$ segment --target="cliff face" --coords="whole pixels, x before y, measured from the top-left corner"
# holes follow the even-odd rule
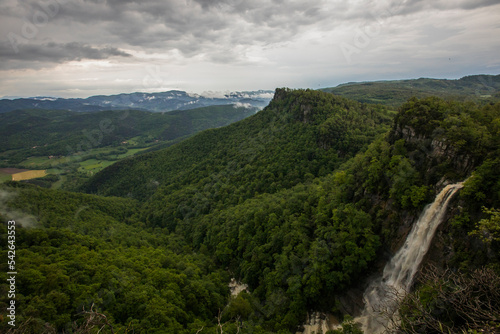
[[[286,101],[289,106],[288,110],[292,113],[295,119],[305,124],[310,123],[312,116],[316,113],[313,113],[313,108],[318,105],[318,99],[305,98],[300,96],[297,94],[292,94],[292,90],[284,88],[277,88],[275,94],[273,101]]]
[[[477,222],[485,217],[480,208],[484,205],[491,207],[499,204],[498,180],[500,164],[494,152],[498,145],[493,138],[498,138],[498,130],[494,125],[500,113],[497,106],[480,109],[472,105],[455,104],[432,98],[421,100],[412,99],[402,106],[395,118],[391,130],[383,141],[374,145],[359,159],[359,166],[352,174],[360,179],[353,200],[358,202],[367,201],[369,210],[380,228],[382,243],[376,260],[371,266],[373,273],[381,272],[384,265],[402,245],[424,208],[446,185],[466,180],[474,174],[460,191],[452,198],[422,265],[433,264],[442,268],[448,267],[459,268],[471,264],[479,266],[498,261],[493,252],[494,245],[486,245],[478,238],[470,235]],[[357,310],[344,308],[347,313],[353,314]],[[355,288],[362,289],[366,281]]]
[[[339,321],[337,318],[330,314],[322,312],[314,312],[307,315],[307,320],[303,326],[303,330],[295,332],[298,334],[309,334],[326,333],[329,331],[338,329],[340,325]]]
[[[326,197],[325,202],[329,200],[349,203],[369,214],[374,226],[373,230],[381,240],[375,258],[368,265],[368,279],[355,281],[352,285],[332,296],[339,314],[359,315],[362,308],[363,292],[372,280],[381,274],[385,265],[403,245],[427,204],[433,202],[438,194],[449,185],[455,186],[465,180],[463,188],[458,188],[440,214],[441,220],[436,233],[430,242],[430,248],[420,265],[420,269],[434,265],[438,270],[445,269],[471,271],[483,266],[495,266],[500,269],[500,247],[494,243],[488,244],[472,233],[476,228],[476,224],[486,217],[481,207],[500,207],[500,160],[498,150],[500,123],[500,105],[483,107],[449,102],[433,98],[421,100],[413,99],[401,107],[388,134],[372,143],[368,149],[351,160],[343,170],[334,175],[327,188],[332,193],[339,192],[337,196]],[[295,110],[301,121],[312,122],[317,111],[314,106],[311,111],[298,104]],[[338,124],[326,122],[333,127]]]
[[[477,167],[478,159],[467,153],[461,151],[456,147],[445,137],[441,135],[439,130],[434,133],[429,135],[418,131],[414,128],[406,124],[396,123],[391,134],[391,138],[393,142],[401,139],[405,141],[407,147],[413,151],[413,155],[418,159],[417,163],[421,163],[423,168],[427,174],[431,174],[439,167],[443,168],[445,166],[449,170],[463,176],[469,175]]]

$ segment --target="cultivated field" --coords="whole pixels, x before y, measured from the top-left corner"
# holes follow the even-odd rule
[[[12,174],[12,179],[13,181],[17,181],[28,180],[36,178],[43,177],[47,174],[45,170],[29,170],[31,171],[26,171],[14,174]]]

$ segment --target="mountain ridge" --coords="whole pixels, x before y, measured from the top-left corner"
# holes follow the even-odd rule
[[[154,112],[166,112],[176,110],[184,110],[216,105],[223,105],[232,104],[249,108],[261,109],[267,105],[271,98],[272,91],[259,90],[255,91],[232,92],[226,93],[208,92],[200,94],[194,94],[178,90],[171,90],[171,91],[155,93],[144,93],[140,92],[115,94],[116,95],[97,95],[86,98],[62,98],[40,97],[13,99],[0,99],[0,113],[8,112],[19,109],[51,109],[77,111],[80,112],[85,111],[89,112],[96,111],[129,109],[153,111]]]

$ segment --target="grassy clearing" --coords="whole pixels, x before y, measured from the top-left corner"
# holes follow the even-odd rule
[[[54,189],[61,189],[62,186],[65,181],[66,183],[67,178],[68,177],[64,175],[60,175],[60,179],[57,182],[53,183],[51,188]]]
[[[30,157],[21,163],[21,164],[23,167],[30,168],[38,167],[47,163],[51,160],[47,158],[49,157]]]
[[[150,148],[150,146],[141,148],[127,148],[124,146],[117,147],[113,146],[107,146],[109,147],[97,148],[83,152],[78,155],[58,157],[54,157],[50,159],[46,156],[32,156],[27,158],[18,165],[21,167],[27,169],[47,169],[56,168],[61,165],[75,164],[79,164],[84,168],[86,165],[85,161],[94,159],[114,161],[122,159],[133,155],[139,152]],[[135,143],[138,137],[129,140]],[[120,150],[124,152],[120,154]],[[124,147],[127,151],[125,152]]]
[[[92,174],[97,172],[108,166],[112,165],[115,161],[104,160],[91,159],[80,162],[80,166],[78,169],[78,171]]]
[[[128,144],[131,145],[138,145],[141,138],[141,136],[138,136],[131,138],[127,140]]]
[[[19,164],[25,168],[44,168],[49,169],[56,166],[66,163],[70,162],[70,158],[66,157],[56,158],[49,159],[48,157],[30,157]]]
[[[47,174],[60,174],[64,171],[62,169],[52,168],[50,169],[48,169],[46,170]]]
[[[6,181],[10,181],[12,178],[12,176],[11,175],[6,173],[0,172],[0,183],[2,183]]]

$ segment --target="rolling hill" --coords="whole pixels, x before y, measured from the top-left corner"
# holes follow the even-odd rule
[[[73,189],[84,180],[105,167],[127,157],[143,152],[157,150],[167,147],[207,128],[220,127],[242,119],[254,114],[256,110],[232,105],[223,105],[184,110],[179,110],[166,113],[157,113],[135,110],[121,110],[89,112],[76,112],[60,110],[18,110],[0,114],[0,130],[4,134],[0,140],[0,167],[14,167],[47,170],[49,174],[46,178],[29,181],[41,186]]]
[[[446,99],[451,99],[461,101],[472,101],[482,103],[493,101],[498,101],[500,98],[500,75],[470,75],[457,80],[435,79],[424,78],[408,80],[378,81],[370,82],[348,83],[340,85],[336,87],[320,89],[323,91],[333,93],[339,95],[365,103],[383,104],[395,108],[399,107],[410,98],[414,96],[420,98],[436,96]]]

